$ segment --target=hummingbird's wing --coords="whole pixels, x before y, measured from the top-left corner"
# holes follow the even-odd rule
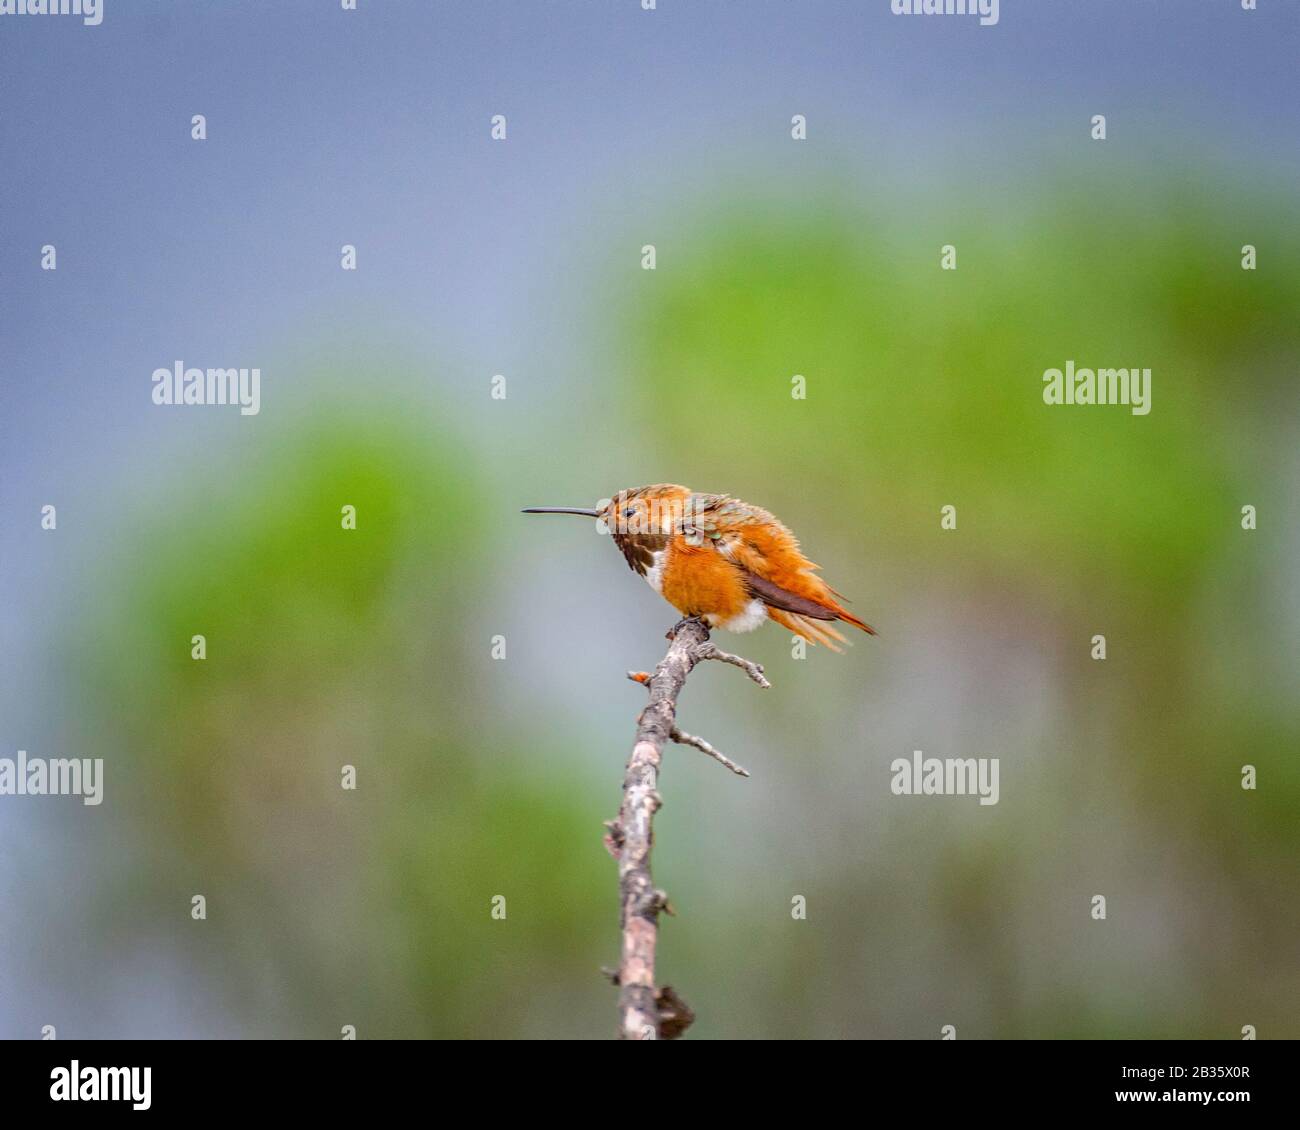
[[[649,569],[654,566],[658,554],[666,548],[670,539],[667,534],[657,534],[621,532],[612,530],[613,539],[633,571],[644,577]]]
[[[770,607],[775,608],[820,620],[834,621],[839,617],[837,613],[813,600],[790,591],[755,573],[745,569],[745,579],[749,591]]]
[[[840,613],[813,599],[781,586],[748,568],[741,568],[749,592],[765,604],[769,618],[803,638],[837,652],[842,650],[837,644],[847,642],[846,638],[830,623],[840,618]]]
[[[815,572],[819,568],[802,553],[796,536],[769,512],[736,499],[719,496],[704,506],[703,532],[723,555],[740,569],[750,592],[767,606],[771,618],[808,639],[835,648],[834,640],[844,641],[844,637],[827,622],[842,620],[873,634],[873,629],[848,611],[838,601],[836,592]]]

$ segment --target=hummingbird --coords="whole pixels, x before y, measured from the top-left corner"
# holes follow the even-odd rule
[[[839,651],[846,638],[833,625],[844,621],[874,636],[874,629],[840,605],[843,598],[814,572],[820,568],[805,557],[794,534],[768,511],[725,494],[698,493],[678,484],[657,484],[621,491],[595,508],[529,507],[521,512],[571,514],[596,519],[599,532],[608,532],[630,567],[685,617],[697,616],[712,628],[748,633],[770,619],[806,640]]]

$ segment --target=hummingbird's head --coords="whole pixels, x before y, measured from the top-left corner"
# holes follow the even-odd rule
[[[674,522],[680,520],[684,506],[691,493],[688,488],[675,484],[655,484],[649,486],[621,490],[611,498],[603,499],[592,509],[565,507],[534,507],[524,509],[523,513],[551,513],[574,514],[598,519],[602,532],[653,534],[670,532]]]

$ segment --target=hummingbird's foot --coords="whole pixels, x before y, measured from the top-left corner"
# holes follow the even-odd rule
[[[697,657],[702,660],[707,659],[715,660],[739,667],[757,684],[762,688],[769,689],[771,685],[765,676],[763,666],[741,657],[721,650],[711,643],[706,641],[697,649]]]
[[[697,616],[687,616],[678,621],[666,634],[665,638],[670,641],[674,641],[678,632],[687,622],[695,621],[700,623],[704,627],[705,637],[707,639],[709,631],[708,626],[704,621]]]

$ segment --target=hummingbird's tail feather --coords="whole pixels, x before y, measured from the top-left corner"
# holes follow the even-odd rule
[[[829,634],[842,641],[844,637],[825,622],[841,620],[875,636],[875,631],[870,625],[845,609],[836,598],[838,594],[807,568],[788,572],[790,587],[784,587],[747,569],[742,569],[748,590],[766,604],[772,618],[784,623],[777,615],[779,611],[808,629],[799,633],[805,638],[834,648],[833,644],[819,637]],[[793,586],[804,590],[799,593]]]
[[[713,544],[741,570],[749,591],[768,606],[770,616],[806,639],[839,650],[831,639],[847,642],[837,630],[828,626],[827,621],[844,621],[870,634],[877,634],[867,623],[846,610],[839,601],[843,598],[815,573],[818,567],[803,554],[793,534],[766,511],[744,506],[745,518],[719,530]]]
[[[838,607],[838,619],[861,629],[869,634],[873,635],[877,634],[874,628],[862,620],[841,607]]]
[[[814,644],[820,644],[838,653],[844,650],[839,644],[848,644],[847,639],[829,623],[823,620],[815,620],[801,614],[789,612],[768,606],[768,617],[795,634]]]

